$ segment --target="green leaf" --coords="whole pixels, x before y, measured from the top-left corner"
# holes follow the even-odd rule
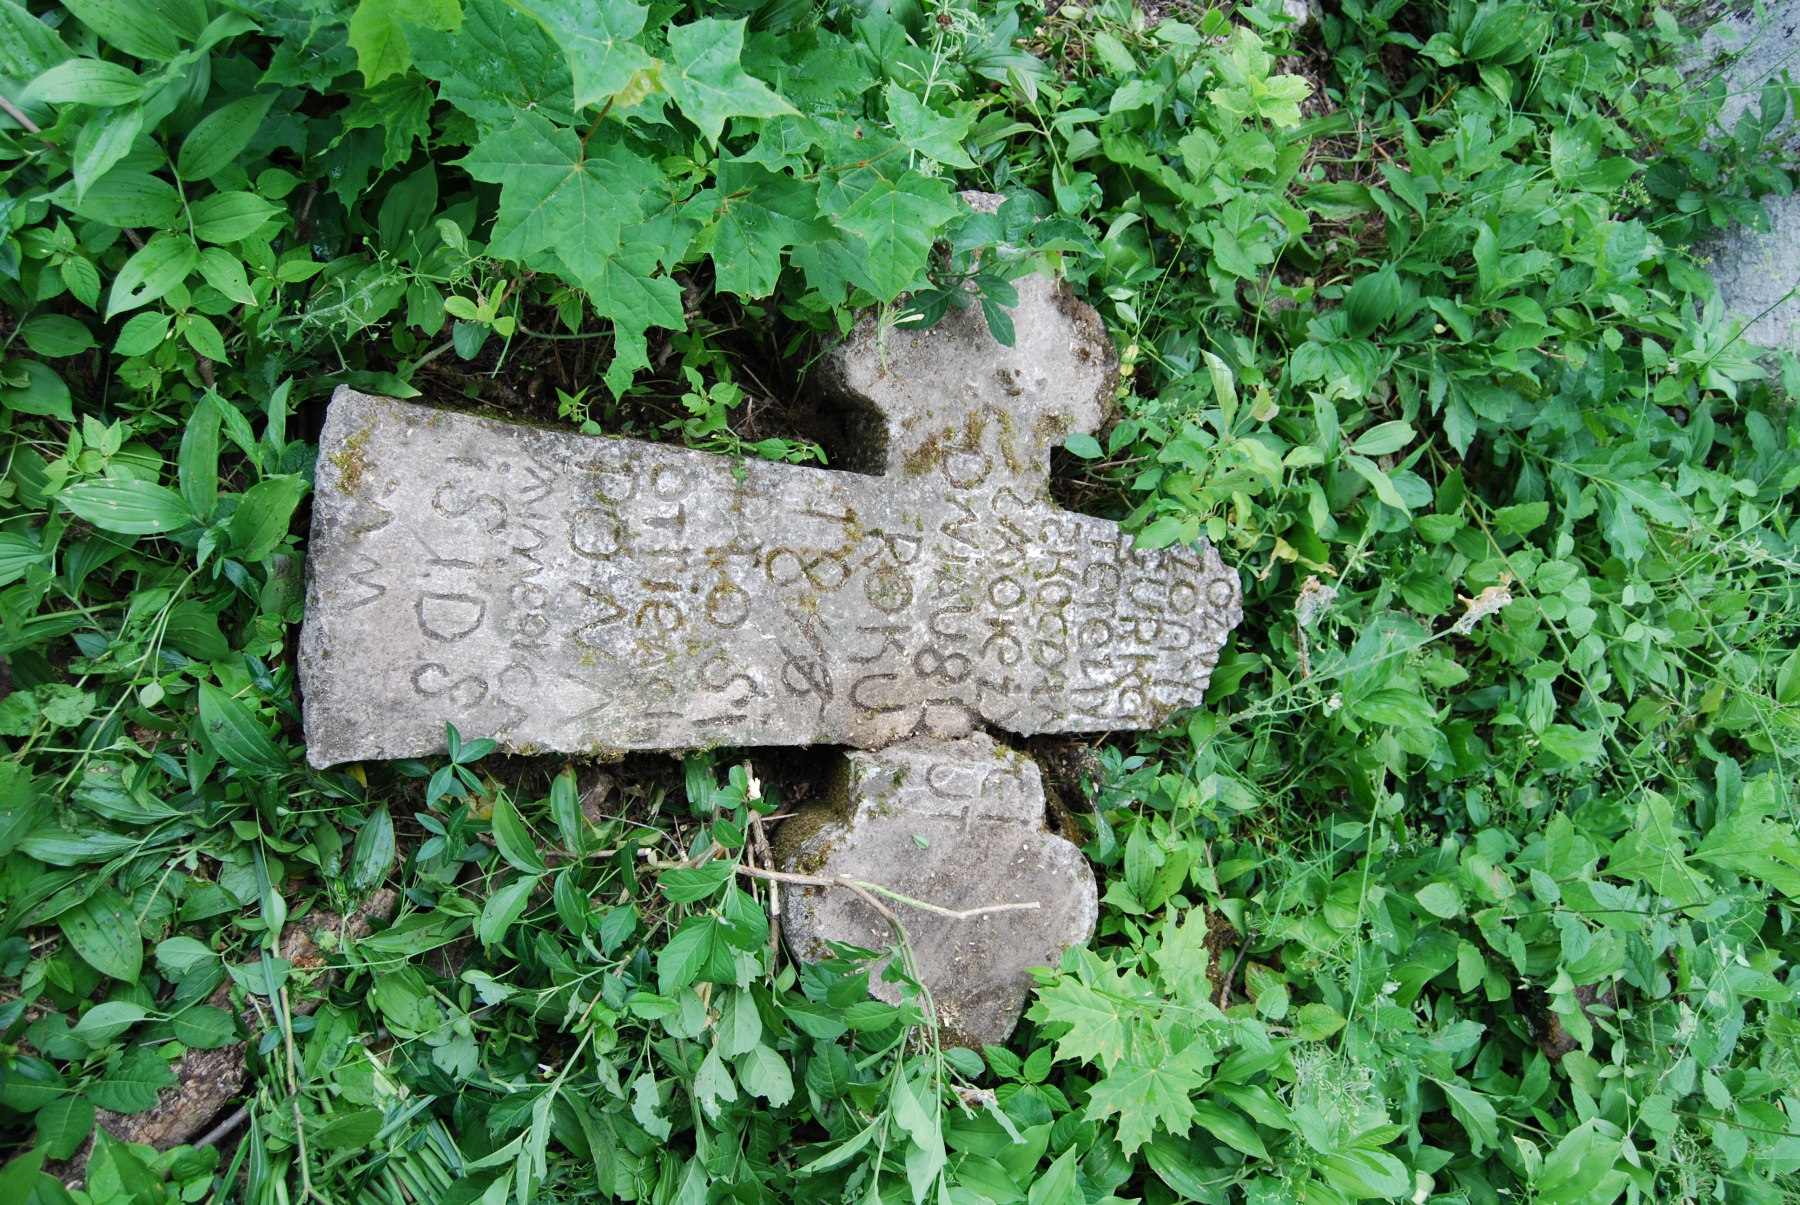
[[[1063,447],[1070,453],[1084,459],[1090,460],[1103,458],[1106,452],[1092,435],[1080,432],[1076,432],[1066,437]]]
[[[78,216],[119,227],[167,227],[175,224],[181,213],[180,196],[172,185],[148,173],[118,168],[107,173],[94,182],[72,207]]]
[[[248,146],[274,101],[275,92],[238,99],[210,113],[192,128],[182,143],[177,160],[177,176],[186,181],[206,180],[217,174],[234,161]]]
[[[84,1096],[71,1095],[49,1102],[35,1114],[36,1129],[35,1146],[42,1156],[51,1159],[67,1159],[80,1147],[94,1127],[96,1112],[94,1105]],[[30,1194],[28,1187],[21,1196],[4,1196],[7,1200],[25,1201]]]
[[[110,977],[128,983],[136,983],[142,966],[143,946],[131,905],[109,884],[103,883],[85,900],[74,906],[57,918],[57,923],[77,954],[97,970]]]
[[[86,26],[114,47],[135,58],[165,63],[181,54],[177,27],[160,8],[139,0],[74,0],[65,6]]]
[[[1209,1101],[1193,1102],[1194,1120],[1226,1144],[1243,1153],[1265,1160],[1269,1158],[1266,1148],[1250,1122],[1234,1110]]]
[[[228,191],[213,194],[190,206],[195,238],[216,244],[236,242],[256,232],[272,217],[281,212],[280,208],[253,193],[245,191]]]
[[[210,518],[217,500],[219,436],[221,417],[215,395],[208,391],[196,404],[184,429],[178,457],[178,482],[181,495],[191,513],[204,521]]]
[[[283,775],[290,769],[287,757],[270,737],[264,724],[250,707],[210,682],[199,684],[199,714],[203,737],[211,750],[233,766],[245,771],[271,777]]]
[[[1373,722],[1411,728],[1429,727],[1435,725],[1436,713],[1421,696],[1411,691],[1399,688],[1384,688],[1350,700],[1352,711],[1359,717]]]
[[[664,81],[685,116],[698,127],[710,143],[716,144],[726,118],[736,116],[766,118],[799,112],[763,83],[747,74],[740,63],[746,20],[726,21],[704,18],[684,26],[670,27],[668,36],[674,64],[664,69]]]
[[[0,401],[7,409],[20,413],[52,416],[73,424],[72,397],[68,386],[54,369],[35,361],[19,360],[6,364],[7,372],[24,374],[27,383],[21,387],[0,387]]]
[[[140,1046],[128,1052],[117,1068],[99,1081],[88,1085],[86,1094],[94,1104],[114,1112],[128,1114],[146,1111],[157,1104],[159,1089],[174,1086],[177,1081],[166,1060],[152,1047]]]
[[[1118,1141],[1127,1158],[1149,1140],[1159,1125],[1169,1133],[1180,1137],[1187,1134],[1197,1112],[1190,1095],[1205,1085],[1207,1078],[1200,1056],[1210,1053],[1198,1042],[1177,1055],[1146,1067],[1128,1062],[1116,1066],[1092,1089],[1088,1116],[1095,1119],[1115,1112],[1119,1115]]]
[[[404,74],[413,62],[405,28],[405,22],[445,32],[455,32],[461,26],[462,12],[459,0],[361,0],[349,24],[348,45],[357,52],[358,66],[364,77],[365,87],[372,87],[389,76]]]
[[[332,1118],[308,1136],[308,1147],[329,1151],[359,1149],[370,1144],[380,1132],[383,1124],[383,1114],[377,1109],[361,1109]]]
[[[1038,988],[1038,1000],[1045,1010],[1046,1022],[1067,1022],[1072,1028],[1058,1040],[1057,1055],[1058,1059],[1077,1059],[1084,1062],[1097,1060],[1110,1072],[1123,1057],[1128,1045],[1126,1022],[1119,1004],[1070,976],[1064,975],[1053,986]]]
[[[242,262],[234,255],[218,246],[202,249],[197,267],[205,282],[233,302],[254,307],[258,301],[248,281]]]
[[[1498,1147],[1500,1139],[1498,1130],[1496,1110],[1485,1095],[1449,1082],[1433,1079],[1449,1100],[1453,1113],[1470,1137],[1474,1155],[1479,1156],[1485,1147],[1491,1148]]]
[[[393,823],[388,808],[384,803],[373,812],[358,831],[349,865],[349,881],[352,892],[365,893],[380,885],[387,875],[397,853],[397,846]]]
[[[114,280],[105,315],[108,321],[120,313],[158,300],[186,278],[197,266],[200,251],[187,236],[163,233],[156,236],[124,264]]]
[[[146,90],[145,81],[136,73],[117,63],[91,58],[74,58],[58,64],[31,82],[26,91],[26,98],[50,104],[78,103],[98,108],[127,105],[141,98]]]
[[[1800,649],[1796,649],[1782,663],[1776,674],[1774,693],[1777,703],[1788,705],[1800,702]]]
[[[116,1000],[94,1005],[71,1030],[94,1048],[104,1046],[143,1020],[149,1014],[143,1006],[126,1001]]]
[[[764,1098],[769,1108],[780,1109],[793,1098],[794,1083],[786,1060],[768,1045],[758,1045],[738,1059],[736,1064],[740,1082],[751,1095]]]
[[[663,894],[673,903],[690,903],[709,898],[724,884],[732,879],[735,865],[729,861],[719,860],[697,868],[682,868],[663,871],[658,881]]]
[[[50,553],[24,536],[5,533],[0,535],[0,585],[8,584],[23,576],[34,566],[46,562]]]
[[[195,517],[182,497],[165,487],[131,479],[107,478],[86,481],[71,487],[57,496],[64,508],[104,530],[133,535],[153,534],[175,530],[193,523]]]
[[[577,110],[604,102],[625,88],[634,73],[654,65],[651,56],[632,40],[642,30],[649,10],[628,0],[515,0],[519,8],[536,19],[555,39],[567,57],[572,72],[574,105]]]
[[[966,114],[959,117],[944,117],[932,111],[912,93],[890,81],[884,93],[895,136],[918,153],[932,160],[971,171],[975,165],[960,143],[969,136],[972,117]]]
[[[670,997],[696,979],[712,960],[715,942],[724,941],[719,933],[720,922],[713,916],[695,916],[686,918],[657,955],[658,992]]]
[[[725,993],[720,1005],[720,1015],[715,1027],[718,1048],[724,1057],[735,1058],[756,1048],[763,1034],[763,1027],[754,998],[749,992],[741,989],[733,989]]]
[[[177,316],[176,329],[195,352],[201,356],[216,363],[225,361],[228,355],[222,335],[217,326],[210,318],[198,311]]]
[[[103,110],[92,115],[82,128],[75,145],[73,176],[78,199],[100,178],[129,153],[142,128],[144,113],[142,105],[132,104]]]
[[[529,905],[531,893],[538,883],[536,875],[523,875],[512,880],[493,894],[484,906],[477,928],[477,935],[484,946],[490,948],[503,940],[511,927],[523,914]]]
[[[1308,1003],[1300,1007],[1296,1012],[1295,1035],[1303,1041],[1321,1041],[1327,1039],[1344,1027],[1347,1021],[1337,1010],[1328,1005],[1320,1003]]]
[[[197,1003],[170,1018],[170,1025],[176,1040],[192,1049],[218,1049],[231,1044],[237,1040],[236,1024],[229,1012],[211,1005]]]
[[[1355,1149],[1338,1154],[1325,1156],[1318,1165],[1319,1171],[1329,1184],[1354,1197],[1405,1198],[1414,1190],[1413,1176],[1398,1159],[1383,1152],[1364,1149]]]
[[[245,493],[227,525],[234,554],[247,563],[261,563],[279,546],[288,534],[294,512],[309,487],[305,477],[295,474],[265,478]]]
[[[1351,469],[1370,483],[1380,501],[1410,515],[1410,509],[1390,478],[1374,462],[1359,454],[1347,452],[1345,459]]]
[[[529,875],[543,875],[548,868],[538,851],[535,838],[520,816],[510,798],[504,794],[497,794],[493,807],[492,818],[493,833],[502,856],[515,867]]]
[[[883,301],[890,302],[900,293],[921,284],[930,249],[946,224],[960,212],[945,183],[908,170],[896,184],[881,180],[855,200],[836,225],[854,237],[860,256]]]
[[[557,826],[565,850],[576,853],[585,853],[587,842],[585,819],[581,811],[574,767],[566,767],[553,779],[549,799],[550,812]]]
[[[1500,507],[1494,511],[1495,524],[1504,531],[1519,535],[1524,535],[1542,525],[1547,520],[1549,509],[1548,503],[1540,501]]]
[[[585,933],[588,927],[588,899],[577,883],[572,869],[565,869],[557,875],[553,885],[552,895],[559,917],[572,934],[578,937]]]
[[[1597,763],[1604,759],[1603,734],[1582,729],[1571,725],[1558,723],[1549,725],[1540,736],[1542,748],[1548,753],[1566,764]]]
[[[1399,421],[1388,421],[1371,428],[1358,437],[1352,445],[1352,451],[1367,456],[1379,456],[1394,453],[1409,445],[1416,436],[1416,432],[1409,424]]]
[[[21,325],[18,332],[30,349],[38,354],[51,358],[60,358],[76,355],[95,346],[95,341],[89,328],[75,319],[61,315],[47,314],[33,317]]]
[[[1438,881],[1429,884],[1415,893],[1414,897],[1425,910],[1435,916],[1445,919],[1453,919],[1462,913],[1462,901],[1459,893],[1454,886],[1446,882]]]
[[[421,72],[440,83],[438,95],[474,119],[483,130],[510,125],[519,111],[538,110],[573,118],[570,67],[551,36],[538,22],[504,0],[467,0],[462,27],[453,35],[414,24],[406,29],[412,55]]]
[[[584,288],[593,293],[596,281],[605,273],[608,260],[619,249],[622,226],[640,221],[642,199],[661,188],[663,179],[659,168],[617,144],[592,144],[584,151],[580,137],[572,130],[557,127],[537,112],[524,112],[511,125],[480,140],[460,163],[475,179],[503,185],[488,252],[503,259],[519,260],[550,248]]]

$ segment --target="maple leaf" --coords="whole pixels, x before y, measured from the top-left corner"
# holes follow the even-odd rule
[[[643,29],[649,9],[626,0],[513,0],[520,10],[532,16],[553,36],[569,61],[573,77],[575,109],[602,102],[623,90],[635,73],[654,64],[649,54],[631,40]]]
[[[1099,1060],[1110,1074],[1130,1047],[1130,1033],[1124,1005],[1065,975],[1056,984],[1038,989],[1038,1000],[1043,1009],[1045,1022],[1067,1022],[1072,1027],[1059,1041],[1057,1059],[1075,1058],[1084,1061]]]
[[[950,166],[971,169],[975,166],[961,145],[961,140],[967,137],[972,121],[971,116],[945,117],[931,110],[912,93],[890,81],[885,90],[889,117],[898,138],[920,154]]]
[[[404,74],[413,62],[404,26],[406,22],[443,31],[455,31],[462,22],[462,11],[459,0],[362,0],[350,21],[347,36],[348,44],[357,52],[359,68],[364,76],[365,87],[371,87],[390,75]]]
[[[460,163],[475,179],[504,185],[489,251],[499,258],[519,260],[549,248],[590,293],[620,244],[620,229],[642,217],[641,198],[654,192],[663,180],[656,166],[616,144],[599,144],[585,149],[574,131],[556,126],[537,112],[523,113],[510,128],[488,135]]]
[[[1196,1049],[1203,1053],[1205,1048],[1198,1042],[1180,1054],[1145,1067],[1130,1062],[1110,1069],[1106,1078],[1092,1090],[1086,1118],[1097,1121],[1114,1112],[1119,1115],[1118,1141],[1127,1158],[1153,1135],[1159,1123],[1173,1136],[1185,1137],[1196,1114],[1191,1094],[1206,1084],[1208,1076],[1197,1066]]]
[[[916,285],[923,273],[931,247],[944,225],[961,211],[943,182],[910,170],[895,184],[882,179],[856,199],[836,224],[859,241],[866,268],[877,286],[877,295],[889,303],[900,293]]]
[[[664,81],[685,116],[716,145],[726,117],[738,116],[767,118],[799,112],[743,69],[740,60],[746,22],[704,18],[683,26],[669,28],[668,34],[675,70],[665,70]]]

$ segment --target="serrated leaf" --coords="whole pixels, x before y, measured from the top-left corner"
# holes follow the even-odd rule
[[[72,1095],[62,1097],[43,1106],[35,1115],[36,1129],[34,1144],[49,1159],[66,1159],[80,1147],[94,1127],[96,1111],[94,1105],[85,1096]]]
[[[1045,1010],[1047,1022],[1067,1022],[1072,1028],[1058,1040],[1057,1058],[1098,1061],[1110,1072],[1124,1056],[1128,1042],[1126,1020],[1118,1004],[1066,974],[1056,984],[1038,989],[1038,1000]]]
[[[405,29],[407,23],[448,32],[454,32],[461,24],[462,12],[459,0],[362,0],[348,25],[348,45],[357,52],[358,66],[364,77],[365,86],[372,86],[391,75],[402,74],[411,67],[412,57]]]
[[[763,83],[747,74],[740,63],[746,20],[726,21],[706,17],[687,25],[669,28],[668,37],[674,64],[664,72],[665,83],[686,117],[698,127],[710,143],[716,144],[726,119],[733,116],[767,118],[799,112]]]
[[[549,248],[586,289],[605,272],[607,262],[619,249],[621,228],[642,218],[641,199],[659,189],[663,181],[659,168],[618,144],[597,144],[585,149],[575,131],[558,127],[536,112],[521,113],[511,126],[481,139],[459,163],[476,179],[504,186],[488,252],[502,258],[518,260]]]
[[[214,1005],[196,1004],[171,1017],[170,1025],[176,1040],[193,1049],[217,1049],[231,1044],[237,1037],[236,1025],[230,1013]]]
[[[1462,901],[1459,893],[1454,886],[1446,882],[1439,881],[1429,884],[1415,893],[1414,897],[1430,914],[1445,919],[1452,919],[1460,915],[1462,908]]]
[[[889,303],[902,292],[917,286],[922,281],[930,249],[944,226],[960,212],[944,182],[908,170],[896,184],[881,180],[856,200],[835,224],[854,237],[864,265],[877,288],[877,295]]]
[[[628,0],[514,0],[519,8],[536,19],[553,37],[566,55],[571,69],[575,109],[602,103],[624,89],[635,72],[652,66],[654,59],[632,40],[642,30],[649,10]]]
[[[155,1106],[160,1088],[174,1086],[177,1081],[167,1062],[152,1047],[140,1046],[128,1052],[116,1069],[97,1082],[87,1085],[86,1094],[94,1104],[114,1112],[128,1114],[145,1111]]]
[[[1159,1125],[1177,1137],[1186,1135],[1196,1114],[1191,1095],[1205,1084],[1207,1077],[1187,1052],[1146,1067],[1130,1063],[1115,1066],[1091,1092],[1088,1118],[1094,1119],[1118,1113],[1118,1141],[1127,1158],[1148,1141]]]
[[[945,117],[931,110],[913,93],[889,81],[884,94],[895,135],[916,152],[938,162],[965,169],[973,169],[975,165],[961,145],[968,136],[972,121],[972,116]]]

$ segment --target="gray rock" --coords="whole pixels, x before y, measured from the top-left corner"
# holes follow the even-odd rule
[[[1758,346],[1800,353],[1800,264],[1800,194],[1782,196],[1771,194],[1761,199],[1772,221],[1768,234],[1740,227],[1700,250],[1712,259],[1710,270],[1727,311],[1746,320],[1746,339]],[[1760,90],[1767,81],[1781,82],[1784,70],[1800,81],[1800,0],[1776,0],[1765,7],[1761,20],[1752,12],[1729,13],[1707,30],[1692,66],[1697,79],[1717,72],[1727,85],[1727,99],[1719,122],[1731,130],[1746,107],[1760,98]],[[1789,122],[1773,136],[1792,145],[1800,134],[1800,127],[1790,114]]]
[[[1097,430],[1116,378],[1111,342],[1094,313],[1039,276],[1020,280],[1016,348],[994,342],[976,305],[917,333],[866,322],[820,367],[826,388],[860,434],[870,475],[724,457],[651,443],[533,429],[339,390],[321,436],[300,667],[309,758],[315,766],[441,751],[445,721],[518,752],[841,743],[873,748],[920,734],[960,736],[985,721],[1022,734],[1146,727],[1201,699],[1225,636],[1241,617],[1239,579],[1209,547],[1139,552],[1114,523],[1062,511],[1047,499],[1048,455],[1071,433]]]
[[[980,733],[958,741],[918,740],[848,756],[848,782],[833,803],[816,805],[782,825],[778,855],[790,871],[878,883],[898,893],[956,911],[1035,902],[1039,908],[954,918],[888,901],[908,934],[921,980],[929,988],[947,1040],[972,1045],[1002,1042],[1013,1028],[1031,984],[1027,968],[1056,964],[1066,950],[1090,938],[1097,916],[1097,889],[1087,861],[1072,843],[1044,830],[1045,800],[1038,766]],[[849,889],[813,887],[783,889],[783,922],[790,948],[807,962],[829,957],[827,939],[881,951],[894,942],[888,921]],[[880,982],[879,972],[871,977],[873,994],[892,1003],[899,1000],[897,985]]]

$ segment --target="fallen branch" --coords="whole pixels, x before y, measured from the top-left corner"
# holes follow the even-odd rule
[[[813,886],[844,887],[868,898],[866,893],[873,892],[905,905],[953,919],[968,919],[991,914],[1019,911],[1040,910],[1042,902],[1034,901],[993,905],[963,910],[956,910],[912,898],[875,883],[852,879],[847,876],[826,877],[775,871],[740,864],[735,868],[738,874],[768,881]],[[689,868],[685,862],[659,862],[651,862],[649,869],[656,870]],[[877,910],[892,920],[893,914],[877,904]]]

